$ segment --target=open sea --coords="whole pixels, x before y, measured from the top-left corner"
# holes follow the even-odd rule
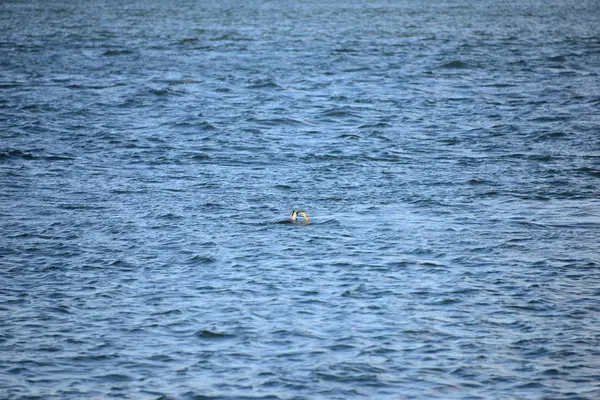
[[[600,3],[596,0],[434,0],[295,1],[5,0],[0,2],[0,399],[312,400],[357,399],[600,399]],[[306,210],[311,224],[278,224],[294,210]]]

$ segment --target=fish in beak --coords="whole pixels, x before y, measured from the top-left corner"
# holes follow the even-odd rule
[[[305,219],[301,222],[304,224],[308,224],[310,221],[308,214],[304,211],[300,211],[294,210],[291,213],[290,218],[292,222],[292,223],[296,223],[298,220],[298,218],[299,216],[304,218]]]
[[[297,218],[300,217],[304,218],[304,221],[301,222],[304,224],[306,224],[310,222],[310,220],[308,214],[304,211],[295,211],[296,213],[295,220],[293,221],[297,221]]]

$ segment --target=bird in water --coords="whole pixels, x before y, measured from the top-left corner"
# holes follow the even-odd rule
[[[310,223],[310,220],[307,212],[304,211],[292,210],[289,220],[285,220],[277,222],[279,224],[295,224],[299,222],[303,223],[301,224],[306,224]]]

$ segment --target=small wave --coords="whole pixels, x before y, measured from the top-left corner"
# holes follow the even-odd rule
[[[206,121],[202,122],[190,122],[186,121],[184,122],[179,122],[172,125],[177,128],[182,128],[182,133],[189,134],[197,133],[198,130],[203,131],[215,131],[220,129]]]
[[[188,44],[191,43],[196,43],[200,41],[200,38],[196,37],[191,37],[189,38],[185,38],[178,41],[177,44],[182,45]]]
[[[61,314],[72,314],[72,312],[70,307],[66,305],[60,305],[56,306],[47,308],[47,311],[54,312]]]
[[[234,337],[234,335],[229,334],[205,329],[198,332],[194,335],[200,338],[207,339],[225,339]]]
[[[198,153],[191,156],[191,159],[195,161],[204,161],[210,159],[210,156],[206,154],[202,153]]]
[[[283,88],[274,82],[269,80],[267,81],[257,81],[246,87],[249,89],[272,89],[283,90]]]
[[[163,214],[158,216],[159,219],[175,220],[184,218],[183,217],[183,216],[171,213],[166,213],[168,214]]]
[[[115,267],[118,267],[120,271],[130,271],[135,269],[134,265],[126,261],[122,260],[119,259],[112,262],[108,265]]]
[[[51,161],[66,161],[75,159],[73,157],[57,155],[46,155],[42,157],[44,160]]]
[[[502,88],[506,88],[515,87],[519,86],[517,84],[500,82],[498,83],[494,83],[490,84],[482,85],[483,87]]]
[[[388,162],[397,163],[402,161],[404,159],[400,155],[394,154],[390,152],[386,151],[384,151],[372,156],[366,156],[365,159],[370,161],[381,162]]]
[[[197,255],[193,257],[189,260],[189,261],[196,264],[208,264],[213,263],[217,260],[215,258],[211,257]]]
[[[0,89],[7,89],[18,88],[24,86],[23,84],[17,83],[7,83],[3,84],[0,84]]]
[[[183,96],[186,94],[185,93],[174,91],[176,90],[166,89],[157,89],[150,91],[154,94],[158,96],[167,96],[171,95],[176,96]]]
[[[95,209],[101,210],[105,208],[103,207],[99,207],[91,205],[87,203],[63,203],[57,205],[57,208],[65,210],[97,210]]]
[[[103,56],[112,56],[129,55],[135,53],[134,51],[130,50],[108,50],[102,53]]]
[[[222,204],[217,203],[213,202],[208,202],[201,205],[206,208],[216,209],[224,207],[222,205]]]
[[[563,62],[567,61],[566,57],[562,55],[557,55],[559,56],[550,57],[549,56],[548,61],[555,62]]]
[[[99,376],[98,377],[99,379],[114,382],[124,382],[131,381],[134,379],[130,376],[125,374],[112,373],[114,374],[110,374]]]
[[[177,309],[172,309],[165,311],[161,311],[152,313],[152,315],[164,316],[175,315],[180,315],[184,313],[181,310]]]
[[[360,67],[345,69],[342,71],[345,73],[352,73],[370,71],[371,69],[371,68],[364,66],[366,67]]]
[[[332,50],[334,51],[332,52],[336,53],[357,53],[358,51],[354,49],[348,48],[340,48]]]
[[[31,153],[27,152],[17,149],[9,149],[11,148],[7,149],[0,150],[0,160],[5,159],[15,158],[19,158],[27,160],[31,160],[35,158],[37,158]]]
[[[14,159],[33,160],[38,159],[48,161],[65,161],[72,160],[75,158],[68,156],[63,155],[47,154],[35,154],[31,152],[21,150],[17,149],[9,148],[0,150],[0,160],[7,159],[5,160]]]
[[[210,40],[215,41],[253,41],[254,39],[244,36],[237,32],[231,32],[213,38]]]
[[[552,132],[546,132],[542,133],[535,138],[536,141],[541,142],[549,140],[560,139],[568,136],[567,133],[560,131],[554,131]]]
[[[536,122],[543,122],[541,123],[548,122],[556,122],[567,121],[572,117],[569,115],[556,115],[552,116],[542,116],[533,118],[529,121]]]
[[[366,124],[359,126],[359,129],[376,129],[387,128],[391,127],[391,125],[387,123],[383,122],[377,122],[379,123],[370,124]]]
[[[292,190],[293,188],[293,187],[289,185],[279,184],[277,185],[275,185],[274,188],[280,190]]]
[[[458,60],[453,60],[453,61],[440,65],[439,69],[440,68],[445,69],[466,69],[471,67],[466,63],[462,61]]]
[[[200,83],[200,81],[191,79],[186,79],[182,80],[171,81],[167,84],[170,86],[184,85],[191,84]]]
[[[351,134],[343,134],[338,136],[338,138],[342,139],[346,139],[359,140],[361,137],[359,135]]]
[[[306,124],[302,121],[286,117],[284,118],[272,118],[266,119],[250,118],[246,121],[256,123],[262,125],[273,126],[288,125],[286,126],[302,125]]]
[[[356,113],[351,110],[347,108],[334,108],[332,109],[326,110],[323,114],[324,116],[331,117],[360,117]]]
[[[122,86],[127,86],[127,84],[125,83],[115,83],[117,84],[101,85],[95,85],[75,84],[71,84],[66,86],[66,88],[73,89],[84,89],[99,90],[117,87]]]
[[[481,185],[488,184],[487,180],[474,178],[468,181],[468,183],[472,185]]]
[[[578,172],[582,172],[594,177],[599,178],[600,178],[600,170],[587,167],[582,167],[577,170]]]

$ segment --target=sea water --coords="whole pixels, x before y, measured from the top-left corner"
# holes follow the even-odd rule
[[[598,399],[600,395],[600,7],[598,1],[331,1],[37,1],[13,0],[0,3],[0,398],[15,399]],[[309,212],[311,224],[277,224],[294,209]]]

